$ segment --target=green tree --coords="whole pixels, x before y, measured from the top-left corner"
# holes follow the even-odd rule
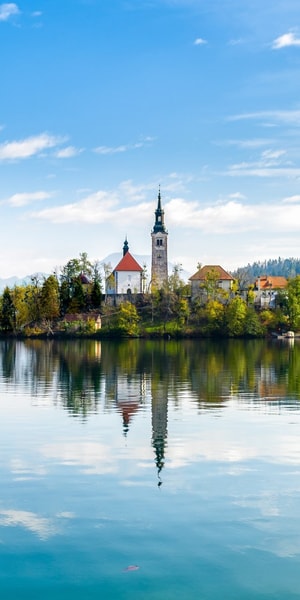
[[[290,328],[298,330],[300,327],[300,275],[288,281],[287,292],[287,308]]]
[[[231,300],[228,304],[226,308],[226,321],[227,331],[229,335],[234,337],[243,335],[245,328],[245,323],[247,311],[247,305],[245,301],[241,298],[237,296]]]
[[[219,334],[223,332],[224,320],[224,306],[220,301],[213,299],[208,300],[208,301],[203,309],[203,316],[206,321],[206,328],[208,333]]]
[[[77,313],[83,310],[86,306],[86,295],[84,292],[83,286],[79,275],[78,277],[74,278],[72,284],[72,296],[68,308],[68,312],[73,313]]]
[[[96,261],[93,265],[93,271],[91,291],[90,295],[91,303],[92,308],[98,308],[101,306],[102,298],[102,280],[99,263]]]
[[[13,331],[15,328],[15,308],[12,296],[9,288],[7,286],[4,290],[2,297],[1,308],[0,319],[1,329],[4,331]]]
[[[41,317],[47,319],[53,319],[58,317],[60,313],[59,288],[59,284],[55,275],[51,275],[47,278],[46,278],[42,286],[41,293]]]
[[[264,333],[264,329],[258,315],[253,306],[247,306],[247,310],[245,315],[244,326],[244,332],[246,336],[253,337],[260,337]]]
[[[124,334],[131,335],[136,335],[138,332],[138,327],[139,317],[136,308],[131,302],[125,302],[120,304],[117,316],[117,325]]]
[[[24,301],[26,304],[28,313],[27,316],[28,322],[39,321],[41,318],[41,278],[37,275],[31,277],[31,284],[27,285],[25,291]]]
[[[223,301],[227,299],[229,295],[227,291],[221,288],[219,284],[219,274],[213,266],[207,273],[204,281],[200,286],[200,296],[202,297],[202,301],[212,300]]]
[[[76,312],[88,308],[89,302],[89,290],[84,291],[81,280],[82,274],[90,280],[95,274],[95,268],[88,258],[87,253],[83,252],[76,258],[71,259],[62,267],[60,275],[60,303],[62,315],[66,312]]]
[[[12,296],[15,308],[15,316],[16,330],[18,331],[25,325],[30,321],[28,307],[25,301],[26,291],[26,286],[15,286],[11,291]]]

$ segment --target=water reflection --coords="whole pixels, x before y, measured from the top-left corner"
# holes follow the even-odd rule
[[[293,347],[284,342],[134,341],[118,343],[82,341],[73,342],[0,342],[0,474],[2,483],[0,501],[0,584],[1,596],[52,599],[99,598],[140,599],[149,589],[149,598],[241,598],[298,598],[300,561],[298,532],[300,523],[299,484],[300,457],[299,422],[300,345],[296,339]],[[139,572],[125,580],[124,569],[128,565],[140,565]]]
[[[24,384],[34,395],[50,389],[55,390],[59,401],[71,415],[86,415],[92,411],[97,411],[97,402],[104,393],[107,409],[113,404],[122,411],[122,403],[132,403],[137,409],[146,399],[150,388],[163,397],[171,397],[175,404],[180,401],[179,392],[184,384],[199,406],[217,404],[245,390],[260,398],[276,397],[283,394],[300,395],[300,344],[290,345],[285,342],[244,341],[206,342],[155,342],[134,340],[120,343],[104,343],[87,340],[67,342],[31,341],[25,342],[0,342],[1,377],[6,381]],[[124,410],[125,428],[131,419]]]
[[[286,402],[287,397],[291,399],[290,408],[294,408],[299,399],[300,387],[300,346],[298,342],[292,345],[276,341],[236,341],[216,342],[210,341],[158,342],[133,340],[126,342],[116,343],[85,340],[63,342],[30,340],[25,342],[13,341],[0,341],[0,358],[2,385],[21,386],[30,396],[33,404],[61,406],[71,417],[80,417],[83,421],[91,414],[97,414],[101,411],[120,415],[120,427],[124,436],[130,435],[130,429],[140,411],[151,409],[151,431],[149,439],[153,449],[159,485],[162,481],[162,471],[165,463],[168,433],[168,409],[177,410],[188,400],[200,412],[210,410],[224,410],[231,400],[257,402],[268,404]]]

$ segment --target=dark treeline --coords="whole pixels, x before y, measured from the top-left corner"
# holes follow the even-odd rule
[[[237,271],[233,272],[233,276],[240,276],[243,272],[251,282],[259,276],[265,275],[272,276],[282,276],[288,278],[293,278],[300,274],[300,259],[296,258],[282,258],[280,257],[276,259],[270,259],[262,261],[257,261],[240,268]]]

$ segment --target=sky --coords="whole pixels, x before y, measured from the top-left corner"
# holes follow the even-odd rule
[[[121,251],[126,236],[133,256],[151,254],[151,236],[159,186],[168,230],[169,260],[191,274],[196,272],[198,264],[218,264],[230,271],[259,259],[300,257],[300,0],[111,0],[21,0],[15,3],[0,3],[1,94],[0,99],[0,277],[23,276],[38,272],[50,273],[85,251],[92,262]]]

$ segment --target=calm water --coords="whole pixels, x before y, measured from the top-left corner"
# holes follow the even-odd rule
[[[118,344],[87,341],[75,342],[0,342],[0,599],[86,600],[93,599],[141,600],[300,599],[300,343],[274,342],[126,342]]]

